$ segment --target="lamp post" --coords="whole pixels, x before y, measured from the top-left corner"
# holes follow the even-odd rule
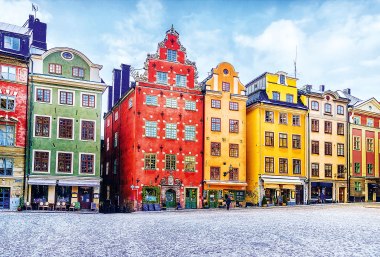
[[[229,170],[228,171],[223,173],[223,176],[226,177],[228,173],[229,175],[232,171],[233,173],[233,168],[231,164],[230,163]]]

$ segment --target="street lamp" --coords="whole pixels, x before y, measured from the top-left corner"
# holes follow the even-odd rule
[[[228,172],[224,172],[223,175],[224,177],[228,176],[226,175],[231,173],[232,171],[233,173],[233,168],[231,164],[230,164]]]

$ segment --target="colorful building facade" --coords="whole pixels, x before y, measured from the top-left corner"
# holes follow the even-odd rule
[[[299,96],[296,85],[296,79],[289,76],[285,72],[271,73],[266,72],[246,85],[248,95],[247,110],[247,178],[248,186],[247,190],[252,196],[254,203],[261,204],[264,197],[269,204],[285,203],[290,204],[302,204],[306,202],[307,184],[306,159],[307,147],[306,136],[307,130],[306,121],[307,109],[305,105],[306,97]]]
[[[30,122],[29,132],[30,146],[28,159],[29,163],[27,178],[27,198],[35,207],[41,202],[53,205],[64,202],[68,205],[74,202],[78,202],[81,209],[97,209],[99,201],[100,173],[101,119],[102,94],[106,87],[99,76],[99,72],[102,66],[93,63],[82,53],[74,49],[57,47],[40,54],[31,55],[31,68],[29,80],[30,84],[29,88]]]
[[[201,208],[201,199],[203,171],[203,98],[201,90],[196,81],[197,73],[195,64],[186,58],[186,50],[179,41],[179,33],[172,28],[166,32],[166,38],[158,44],[158,48],[156,54],[149,54],[145,63],[143,74],[131,73],[137,83],[129,86],[129,74],[127,70],[123,73],[123,65],[121,70],[114,70],[114,79],[109,112],[105,116],[105,154],[106,158],[104,166],[104,190],[109,201],[122,208],[132,201],[136,209],[148,208],[149,204],[161,204],[169,208],[175,208],[178,204],[183,208]]]
[[[310,85],[306,85],[300,92],[308,98],[306,104],[309,108],[307,141],[308,139],[308,166],[309,188],[308,201],[313,203],[336,202],[347,202],[347,192],[348,194],[347,180],[348,140],[348,128],[347,123],[349,99],[341,96],[336,92],[325,90],[325,86],[321,85],[319,89],[315,89]]]
[[[204,120],[205,125],[204,130],[204,191],[203,195],[204,201],[204,206],[215,208],[222,205],[226,198],[230,196],[233,205],[245,202],[246,180],[246,105],[247,98],[245,94],[245,87],[240,81],[237,73],[231,64],[223,62],[213,69],[210,76],[202,83],[204,88],[204,111],[205,115]]]

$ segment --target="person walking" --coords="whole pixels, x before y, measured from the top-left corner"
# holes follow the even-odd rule
[[[228,210],[230,209],[231,199],[229,195],[226,200],[227,211]]]

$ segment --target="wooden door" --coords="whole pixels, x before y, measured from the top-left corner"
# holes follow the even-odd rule
[[[10,205],[10,188],[0,188],[0,209],[9,209]]]
[[[344,202],[344,196],[345,188],[340,187],[339,190],[339,202],[342,203]]]
[[[80,204],[80,208],[83,209],[91,209],[92,195],[92,188],[90,187],[78,187],[78,201]]]
[[[166,207],[169,208],[175,208],[176,206],[176,194],[174,190],[170,189],[168,190],[167,190],[165,194],[166,198]]]
[[[211,208],[217,208],[218,206],[218,191],[214,190],[210,190],[209,193],[209,198],[208,200],[210,209]]]
[[[190,188],[186,189],[186,199],[185,208],[188,209],[196,209],[197,207],[197,189],[192,188],[188,189]]]

